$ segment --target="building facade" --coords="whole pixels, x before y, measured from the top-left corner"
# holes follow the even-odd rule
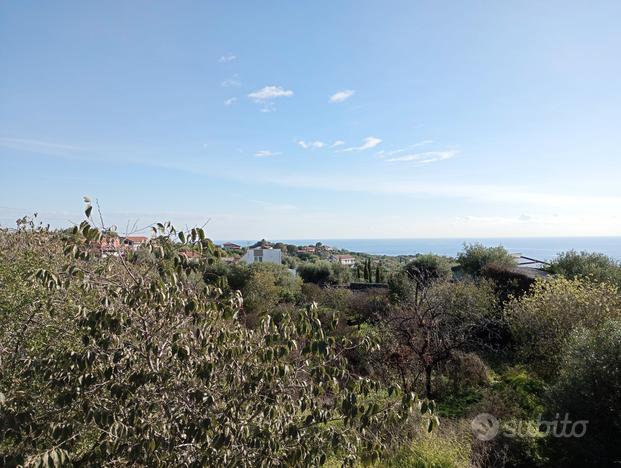
[[[275,249],[255,248],[253,249],[249,249],[246,253],[241,259],[241,261],[249,264],[256,263],[267,263],[282,264],[282,254],[280,249]]]

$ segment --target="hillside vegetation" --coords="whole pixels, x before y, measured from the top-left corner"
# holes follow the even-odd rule
[[[0,463],[4,466],[325,466],[356,465],[432,467],[610,466],[621,459],[621,360],[621,296],[617,288],[618,265],[595,256],[563,255],[550,269],[557,274],[535,280],[516,277],[511,258],[504,249],[468,245],[457,259],[429,256],[412,257],[405,263],[365,259],[364,277],[386,287],[356,290],[345,287],[358,274],[321,258],[291,259],[301,274],[296,277],[283,265],[225,265],[222,251],[208,239],[202,229],[179,231],[167,223],[154,225],[151,239],[137,251],[125,250],[116,255],[101,255],[97,244],[113,232],[95,224],[88,204],[84,223],[69,230],[53,231],[28,218],[20,219],[17,229],[0,231]],[[540,421],[562,421],[566,414],[569,421],[589,421],[581,437],[560,437]],[[498,420],[498,434],[488,439],[470,422],[484,412]]]

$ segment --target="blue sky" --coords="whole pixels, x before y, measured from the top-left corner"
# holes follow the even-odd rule
[[[208,223],[208,232],[215,239],[546,236],[563,235],[621,235],[621,27],[620,1],[461,1],[171,2],[167,1],[35,2],[25,0],[0,2],[0,224],[8,226],[20,215],[35,212],[56,227],[80,220],[82,195],[100,199],[107,224],[117,224],[122,232],[129,221],[144,225],[168,218],[180,226]]]

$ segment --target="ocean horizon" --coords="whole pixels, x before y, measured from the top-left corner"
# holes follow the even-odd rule
[[[519,253],[525,256],[547,261],[554,259],[558,254],[571,250],[602,253],[617,260],[621,261],[621,236],[609,236],[607,237],[524,237],[484,238],[430,238],[388,239],[268,239],[271,243],[279,242],[298,245],[313,245],[318,242],[333,247],[350,251],[375,255],[386,255],[390,256],[423,254],[429,253],[454,257],[463,249],[464,244],[478,242],[487,247],[502,246],[512,253]],[[257,242],[257,240],[231,240],[245,247]]]

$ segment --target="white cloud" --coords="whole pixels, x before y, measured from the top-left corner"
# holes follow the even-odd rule
[[[227,106],[229,106],[233,104],[237,99],[236,97],[232,97],[230,98],[225,100],[224,103]]]
[[[260,111],[265,113],[275,111],[275,106],[272,100],[276,98],[293,96],[293,91],[285,89],[279,86],[266,86],[261,89],[248,94],[248,97],[258,104],[262,105]]]
[[[225,63],[230,62],[236,59],[237,58],[235,55],[228,53],[230,54],[225,55],[220,57],[219,62],[221,63]]]
[[[364,138],[362,145],[355,147],[350,147],[342,150],[339,152],[346,152],[361,151],[373,148],[380,144],[382,141],[381,139],[371,136]]]
[[[339,103],[343,102],[355,94],[355,90],[343,90],[337,92],[333,95],[329,99],[331,103]]]
[[[248,94],[249,98],[258,103],[262,103],[279,97],[289,97],[293,95],[293,91],[285,89],[279,86],[266,86],[261,89]]]
[[[389,156],[405,152],[415,148],[433,143],[433,140],[423,140],[421,141],[413,144],[406,147],[394,150],[383,152],[382,151],[382,155]]]
[[[273,152],[269,150],[260,150],[255,153],[255,157],[257,157],[262,158],[275,156],[280,154],[282,153],[277,152]]]
[[[331,146],[332,148],[344,145],[345,143],[345,142],[341,140],[336,140]]]
[[[431,163],[439,161],[451,159],[458,154],[458,150],[447,150],[443,151],[430,151],[421,153],[411,154],[406,155],[388,159],[385,160],[388,162],[401,162],[412,161],[417,162],[423,164],[427,163]]]
[[[222,87],[237,87],[241,86],[241,82],[239,78],[239,75],[235,74],[230,78],[228,78],[222,81],[221,84]]]
[[[319,149],[324,147],[325,143],[321,141],[312,141],[306,142],[302,140],[301,140],[297,142],[302,148],[307,149]]]

